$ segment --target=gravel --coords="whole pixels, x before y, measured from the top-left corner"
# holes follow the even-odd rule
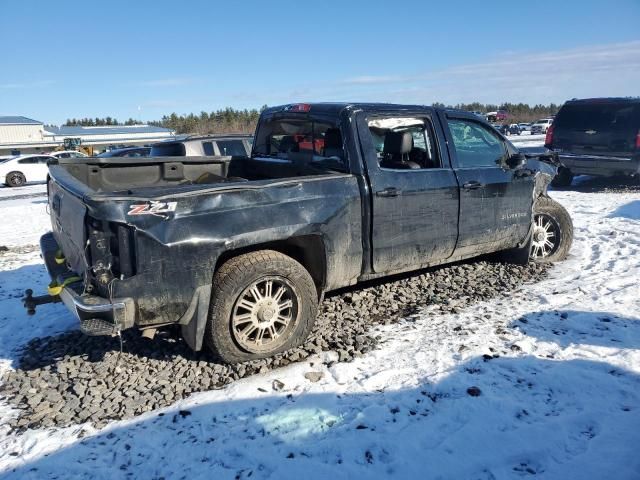
[[[215,364],[208,352],[192,352],[181,339],[177,328],[168,328],[149,341],[134,331],[123,332],[123,350],[120,354],[120,339],[108,337],[89,337],[75,331],[52,337],[33,339],[21,350],[17,367],[2,378],[0,397],[17,408],[18,415],[0,421],[8,425],[11,431],[22,431],[29,428],[66,426],[88,422],[99,428],[112,420],[130,418],[148,411],[167,406],[195,392],[221,388],[238,379],[298,362],[323,351],[334,351],[338,361],[350,361],[375,348],[380,337],[371,327],[378,325],[388,325],[419,312],[422,307],[431,306],[429,314],[454,313],[473,303],[511,292],[524,283],[537,281],[545,275],[546,267],[538,265],[519,266],[485,261],[462,263],[407,276],[368,283],[362,288],[343,291],[324,299],[315,328],[306,344],[269,359],[234,365]],[[322,377],[313,372],[305,378],[311,382],[319,381]],[[282,389],[284,384],[276,379],[271,387],[276,391]]]

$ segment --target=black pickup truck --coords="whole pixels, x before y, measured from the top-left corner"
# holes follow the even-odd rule
[[[63,159],[49,166],[48,195],[53,231],[41,239],[42,254],[52,279],[49,295],[25,297],[25,306],[32,312],[38,304],[62,300],[80,321],[81,330],[89,334],[118,334],[122,329],[137,328],[149,334],[164,325],[179,324],[186,342],[197,351],[206,343],[222,361],[236,362],[265,357],[302,343],[310,332],[324,292],[382,276],[452,262],[492,252],[504,252],[508,260],[517,262],[562,260],[567,254],[572,240],[572,222],[566,210],[546,195],[546,188],[557,170],[543,158],[526,158],[486,122],[467,112],[417,106],[374,104],[297,104],[265,109],[258,124],[251,156]]]

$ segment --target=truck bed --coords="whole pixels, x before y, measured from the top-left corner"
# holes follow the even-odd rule
[[[192,191],[194,186],[210,186],[227,183],[241,183],[317,175],[325,175],[332,171],[310,162],[287,161],[279,159],[219,156],[207,157],[149,157],[132,160],[131,158],[109,158],[61,159],[58,164],[50,166],[51,174],[54,178],[66,177],[65,184],[73,190],[74,185],[76,194],[99,193],[154,195],[161,193],[185,191]]]

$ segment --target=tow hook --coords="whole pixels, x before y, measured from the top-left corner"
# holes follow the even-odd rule
[[[22,299],[24,307],[26,308],[28,315],[34,315],[36,310],[36,306],[51,303],[57,303],[61,302],[61,298],[58,294],[54,295],[48,294],[34,297],[32,289],[27,289],[25,292],[25,297]]]

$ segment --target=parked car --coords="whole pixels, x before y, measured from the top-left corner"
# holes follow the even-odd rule
[[[509,135],[520,135],[521,131],[518,125],[519,124],[511,124],[507,126],[506,127],[506,134]]]
[[[602,176],[625,175],[640,175],[640,98],[598,98],[567,101],[557,115],[553,126],[549,128],[545,142],[546,147],[556,152],[562,165],[552,184],[556,186],[567,186],[571,184],[574,175],[579,174]]]
[[[531,131],[532,125],[532,123],[519,123],[518,126],[521,132],[530,131]]]
[[[151,151],[151,147],[127,147],[125,148],[109,150],[96,156],[102,158],[117,157],[149,157]]]
[[[13,157],[0,163],[0,179],[6,186],[13,187],[19,187],[24,185],[28,182],[42,182],[47,180],[48,168],[47,163],[50,161],[56,161],[55,157],[48,155],[40,155],[34,154],[32,155],[22,155]]]
[[[155,157],[160,156],[246,156],[250,155],[253,136],[246,134],[221,134],[219,135],[195,136],[186,137],[182,139],[165,141],[152,145],[151,156]]]
[[[503,135],[507,136],[512,135],[520,135],[520,131],[517,125],[518,124],[513,124],[509,125],[505,124],[492,124],[493,127],[497,130]]]
[[[43,257],[52,280],[49,297],[25,296],[25,305],[31,313],[38,304],[60,300],[75,314],[84,333],[110,335],[132,327],[153,332],[162,325],[180,324],[185,342],[197,351],[207,344],[223,362],[239,362],[267,357],[301,344],[312,330],[320,300],[326,292],[371,279],[496,252],[515,263],[558,261],[566,257],[572,241],[572,221],[564,208],[545,194],[556,168],[541,157],[527,159],[488,124],[469,112],[419,106],[335,103],[286,105],[267,109],[261,113],[250,157],[151,157],[132,165],[107,158],[92,158],[82,162],[62,159],[50,167],[49,200],[53,231],[40,239]]]
[[[553,123],[553,118],[547,118],[545,119],[541,119],[532,124],[530,132],[531,132],[531,135],[542,134],[546,134],[548,129]]]
[[[52,156],[52,157],[60,159],[61,158],[86,158],[87,156],[85,153],[73,150],[65,150],[61,151],[56,151],[48,153],[48,155]]]

